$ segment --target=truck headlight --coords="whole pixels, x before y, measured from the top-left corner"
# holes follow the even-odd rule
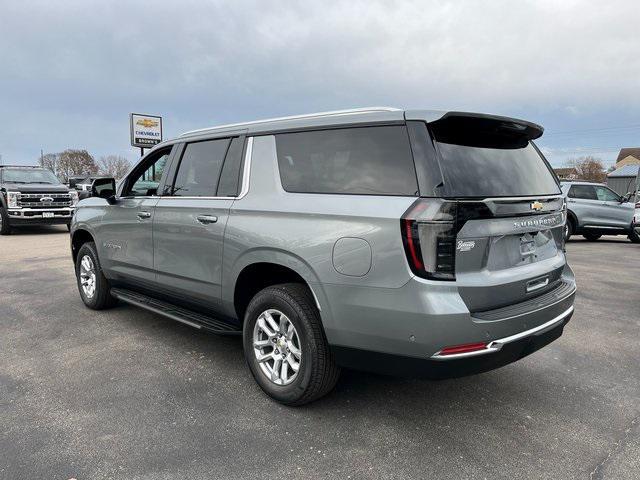
[[[20,196],[20,192],[7,192],[7,200],[8,208],[18,208],[18,200]]]
[[[79,199],[79,195],[77,191],[75,190],[70,190],[69,193],[71,201],[71,205],[74,206],[78,203]]]

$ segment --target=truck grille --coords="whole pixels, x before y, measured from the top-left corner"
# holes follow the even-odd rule
[[[44,193],[26,194],[22,193],[18,199],[18,207],[25,208],[46,208],[67,207],[71,206],[71,199],[69,193]]]

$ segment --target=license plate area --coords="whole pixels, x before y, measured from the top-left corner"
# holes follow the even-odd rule
[[[558,254],[556,243],[550,230],[543,230],[535,232],[507,235],[491,238],[488,255],[486,261],[486,268],[490,271],[496,271],[538,262],[554,257]]]
[[[536,249],[536,243],[532,235],[528,233],[520,237],[520,252],[521,256],[535,255]]]
[[[55,212],[42,212],[42,217],[45,218],[53,218],[55,214],[53,213]]]

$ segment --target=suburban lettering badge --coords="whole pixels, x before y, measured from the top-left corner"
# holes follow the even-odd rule
[[[552,226],[557,225],[560,221],[560,216],[554,215],[556,216],[547,217],[540,219],[531,219],[519,221],[514,222],[514,227],[519,228],[541,226]]]

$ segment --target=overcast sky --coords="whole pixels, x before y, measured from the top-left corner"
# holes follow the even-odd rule
[[[129,112],[163,115],[166,139],[189,129],[260,118],[373,105],[486,112],[520,117],[543,124],[546,133],[538,142],[554,165],[561,165],[567,157],[592,154],[611,164],[622,146],[640,146],[640,8],[637,1],[510,0],[480,1],[318,1],[314,2],[222,1],[52,1],[0,0],[0,152],[4,163],[35,163],[42,147],[45,153],[83,147],[95,156],[118,153],[134,160],[140,154],[129,145]]]

